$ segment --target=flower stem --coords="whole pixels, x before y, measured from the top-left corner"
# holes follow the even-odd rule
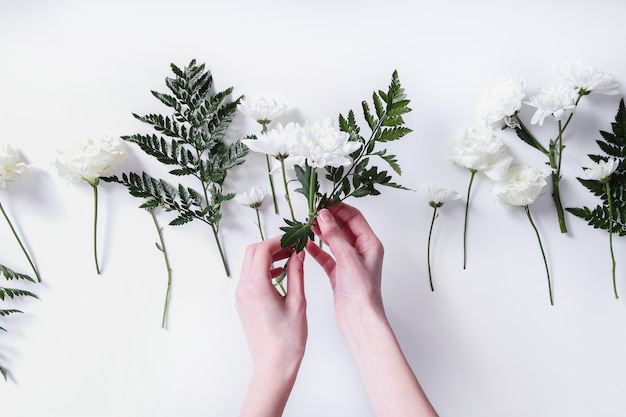
[[[431,238],[434,224],[437,214],[437,208],[438,207],[434,206],[433,214],[431,222],[430,227],[428,238],[427,253],[427,259],[429,279],[431,291],[434,291],[431,268],[431,256],[430,258],[431,250]]]
[[[568,124],[571,119],[571,114],[564,128],[560,120],[558,123],[558,135],[555,140],[551,140],[549,150],[549,161],[552,172],[551,176],[553,189],[552,195],[556,210],[561,233],[568,233],[565,221],[565,216],[560,197],[559,184],[561,177],[561,169],[562,153],[564,148],[563,143],[563,133]]]
[[[214,223],[210,223],[214,236],[220,255],[227,278],[228,277],[230,277],[230,270],[219,238],[218,230],[218,226]]]
[[[261,240],[263,241],[265,240],[264,235],[262,229],[260,216],[259,209],[258,207],[255,207],[255,209],[257,220],[257,224],[260,234]]]
[[[616,299],[619,299],[616,283],[616,264],[613,247],[613,213],[611,193],[609,178],[607,178],[605,185],[607,197],[609,214],[609,239],[610,251],[612,262],[612,277],[614,293]]]
[[[154,212],[154,207],[148,210],[150,213],[157,231],[160,243],[156,246],[163,254],[167,272],[167,284],[161,327],[164,328],[166,327],[167,314],[168,310],[169,300],[171,285],[171,280],[172,270],[170,266],[168,255],[166,250],[164,238],[163,237],[162,228],[159,224],[156,216]]]
[[[273,203],[275,211],[275,214],[279,214],[279,210],[277,202],[273,178],[271,172],[271,167],[270,156],[266,154],[265,156],[266,158],[267,171],[272,195]]]
[[[529,207],[528,205],[525,205],[524,208],[528,218],[533,228],[537,238],[543,259],[546,271],[548,284],[550,303],[552,305],[554,305],[553,300],[551,283],[549,270],[547,261],[545,253],[539,233],[539,232],[532,218]]]
[[[97,244],[97,233],[98,211],[98,189],[97,184],[89,184],[92,186],[94,198],[94,213],[93,236],[93,251],[96,270],[98,275],[100,275],[100,269],[98,261]]]
[[[286,171],[285,166],[284,159],[280,159],[281,169],[283,181],[283,184],[285,192],[285,197],[289,207],[292,220],[293,221],[295,221],[295,217],[290,197],[287,180],[286,177]]]
[[[3,207],[0,202],[0,209],[10,228],[20,247],[22,251],[26,257],[37,278],[38,282],[41,282],[41,280],[39,272],[22,242],[13,225]]]
[[[470,195],[473,182],[477,171],[473,169],[470,169],[471,176],[470,177],[467,194],[465,210],[464,226],[463,241],[463,269],[466,269],[467,257],[467,232],[468,216],[470,199]]]

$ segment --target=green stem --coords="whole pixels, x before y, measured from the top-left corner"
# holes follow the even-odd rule
[[[463,242],[463,269],[466,269],[467,257],[467,234],[468,216],[470,199],[470,195],[473,182],[477,171],[473,169],[469,169],[471,174],[467,193],[465,211],[464,225]]]
[[[289,207],[292,220],[293,221],[295,221],[295,217],[290,197],[287,180],[286,177],[286,172],[284,158],[281,158],[280,160],[282,176],[283,180],[283,184],[285,192],[285,197]]]
[[[607,178],[605,185],[607,197],[609,213],[609,237],[610,251],[612,262],[612,277],[614,293],[616,299],[619,299],[616,283],[616,262],[613,249],[613,213],[611,193],[609,178]]]
[[[260,216],[259,209],[258,207],[255,207],[255,210],[257,219],[257,223],[260,234],[261,240],[263,241],[265,240],[264,235],[262,229]]]
[[[214,236],[220,255],[227,278],[228,277],[230,277],[230,270],[226,259],[225,254],[222,248],[221,243],[219,238],[218,227],[216,224],[210,223]]]
[[[517,113],[513,116],[519,125],[521,130],[526,134],[531,143],[530,144],[541,152],[545,155],[549,155],[549,151],[545,149],[545,148],[535,137],[532,133],[525,125]]]
[[[163,254],[167,272],[167,284],[161,327],[165,329],[166,325],[167,315],[170,295],[172,270],[169,261],[168,255],[166,250],[165,243],[163,236],[162,229],[159,224],[156,216],[154,212],[154,207],[148,210],[150,213],[157,231],[159,239],[159,243],[158,248]]]
[[[22,251],[26,257],[37,278],[38,282],[41,282],[41,280],[39,272],[26,249],[19,236],[3,207],[0,202],[0,209],[10,228],[20,247]]]
[[[543,259],[546,271],[549,292],[550,304],[554,306],[553,300],[551,282],[549,270],[547,261],[545,253],[539,233],[539,232],[532,218],[528,205],[525,205],[524,208],[528,218],[533,228],[537,238]]]
[[[273,178],[271,172],[272,169],[271,164],[270,155],[265,154],[267,170],[268,177],[270,185],[275,214],[279,215],[279,210],[277,202]],[[271,122],[268,120],[257,120],[258,123],[261,124],[262,129],[261,130],[261,134],[266,134],[268,129],[267,125]]]
[[[268,177],[270,185],[272,196],[275,212],[275,214],[279,214],[279,210],[277,202],[273,178],[271,172],[271,165],[270,156],[266,154],[265,157],[266,157],[266,161]]]
[[[97,233],[98,211],[98,189],[97,184],[89,184],[92,186],[94,198],[94,212],[93,235],[93,251],[96,270],[98,275],[101,273],[98,261],[97,244]]]
[[[562,153],[564,149],[563,142],[563,133],[567,125],[571,119],[571,114],[570,117],[566,123],[564,128],[560,121],[558,121],[558,137],[550,142],[549,162],[552,169],[551,180],[552,178],[552,197],[554,202],[561,233],[568,233],[565,221],[565,216],[561,201],[559,185],[561,177],[561,169]]]
[[[429,279],[431,291],[434,291],[431,268],[431,238],[434,224],[437,214],[437,208],[438,207],[434,206],[433,214],[431,222],[430,227],[428,238],[427,255],[427,259]]]

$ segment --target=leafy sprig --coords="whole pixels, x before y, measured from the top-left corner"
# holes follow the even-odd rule
[[[592,227],[609,231],[610,240],[612,253],[612,235],[616,234],[620,236],[626,235],[626,109],[623,98],[619,104],[615,118],[611,125],[611,132],[600,131],[601,139],[595,140],[603,154],[588,154],[589,158],[594,162],[607,161],[612,158],[620,162],[608,179],[602,180],[578,178],[576,179],[595,196],[600,199],[600,203],[595,208],[585,207],[576,207],[566,208],[567,211],[584,220]],[[615,279],[615,272],[613,267],[613,285],[615,296],[618,299],[618,294]]]
[[[377,145],[398,140],[413,131],[405,126],[404,115],[411,111],[404,89],[401,85],[397,71],[394,71],[387,91],[379,90],[372,94],[372,107],[365,99],[362,103],[363,116],[371,133],[366,137],[361,134],[361,128],[357,122],[354,111],[350,110],[346,116],[339,114],[339,129],[349,135],[349,141],[361,142],[361,147],[350,155],[353,163],[347,167],[325,167],[325,178],[332,183],[331,192],[321,193],[316,170],[307,164],[303,167],[296,166],[296,177],[301,186],[296,191],[307,197],[309,215],[305,221],[285,220],[287,225],[280,228],[284,233],[280,243],[285,247],[294,247],[296,251],[302,251],[308,240],[314,237],[311,227],[314,223],[318,212],[324,207],[339,203],[349,197],[361,198],[367,196],[380,194],[379,185],[400,189],[408,189],[392,181],[392,177],[387,171],[379,169],[373,162],[378,159],[385,161],[393,171],[400,175],[401,169],[395,155],[388,154],[386,149],[377,149]]]
[[[226,275],[230,276],[229,266],[219,238],[219,223],[222,218],[221,207],[224,202],[234,198],[235,193],[223,193],[223,186],[229,170],[243,163],[249,149],[238,140],[228,145],[225,139],[228,129],[234,117],[241,97],[229,100],[233,87],[215,92],[212,74],[193,59],[187,67],[180,68],[171,63],[174,78],[167,77],[165,81],[170,93],[152,92],[153,96],[172,111],[171,115],[152,114],[142,115],[132,114],[135,118],[151,126],[158,133],[123,136],[124,140],[135,144],[143,151],[165,165],[173,166],[169,173],[175,176],[185,176],[195,179],[198,188],[181,185],[171,185],[164,180],[155,178],[145,173],[131,173],[103,178],[103,180],[122,184],[136,197],[147,198],[150,204],[159,205],[170,211],[175,211],[179,213],[169,225],[182,225],[194,220],[202,221],[211,227],[223,264]]]
[[[8,298],[11,299],[23,297],[39,298],[35,294],[29,291],[17,288],[7,287],[0,286],[0,301],[4,301]],[[37,281],[25,274],[16,272],[5,266],[0,264],[0,274],[7,280],[19,280],[28,281],[34,283]],[[16,309],[8,309],[0,308],[0,317],[4,317],[19,313],[24,313],[20,310]],[[4,377],[5,381],[8,379],[8,370],[1,365],[0,366],[0,374]],[[7,331],[5,328],[0,326],[0,331]]]

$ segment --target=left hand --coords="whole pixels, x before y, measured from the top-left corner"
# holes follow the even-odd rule
[[[303,358],[308,331],[306,316],[306,301],[304,293],[303,274],[304,251],[297,254],[292,249],[280,247],[280,236],[262,242],[250,245],[246,250],[239,283],[235,295],[237,309],[248,343],[256,373],[267,371],[277,377],[290,379],[295,376]],[[272,268],[273,263],[287,258],[288,294],[282,297],[272,283],[272,279],[282,273],[282,268]]]

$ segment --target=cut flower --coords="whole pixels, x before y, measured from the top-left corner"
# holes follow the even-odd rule
[[[499,136],[497,136],[494,130],[490,128],[473,128],[465,130],[462,134],[451,146],[451,159],[458,165],[465,168],[483,173],[492,180],[497,181],[502,179],[506,174],[507,170],[513,159],[507,152],[505,144]]]
[[[352,162],[350,155],[361,147],[361,143],[354,141],[349,141],[349,137],[347,133],[339,130],[333,124],[332,119],[326,118],[322,122],[306,123],[298,132],[296,139],[297,145],[293,150],[293,154],[304,157],[309,165],[314,168],[349,166]]]
[[[577,94],[584,95],[592,93],[610,95],[614,95],[619,94],[619,82],[615,81],[615,76],[602,70],[598,67],[590,63],[572,62],[568,63],[562,63],[557,66],[557,73],[575,90]]]
[[[491,125],[500,121],[511,117],[521,108],[522,102],[526,94],[526,79],[519,76],[510,76],[496,81],[489,86],[485,92],[476,110],[476,116],[481,124],[486,125]]]
[[[574,89],[561,85],[542,89],[540,94],[531,97],[526,104],[536,108],[536,110],[531,120],[531,124],[543,125],[544,119],[549,116],[553,116],[557,120],[561,120],[567,110],[573,110],[576,106],[576,102],[579,94]]]
[[[265,126],[277,118],[281,116],[288,107],[287,103],[277,101],[276,99],[263,97],[245,97],[239,102],[238,109],[247,116],[256,121],[261,125]]]
[[[10,145],[4,144],[0,144],[0,188],[6,188],[6,181],[12,181],[18,178],[25,173],[29,171],[29,165],[23,161],[18,151]]]

